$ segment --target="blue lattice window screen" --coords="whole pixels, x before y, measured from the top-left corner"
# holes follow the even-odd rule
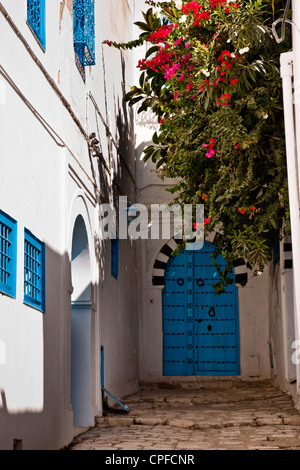
[[[0,211],[0,292],[4,293],[14,298],[16,295],[16,272],[17,250],[17,222],[2,211]]]
[[[45,14],[45,0],[27,0],[27,21],[29,25],[39,41],[44,50],[46,49]]]
[[[118,274],[119,254],[119,239],[117,238],[115,239],[111,239],[111,275],[116,279],[118,278]]]
[[[25,228],[24,249],[24,303],[40,310],[44,311],[44,285],[45,281],[44,268],[44,244],[40,241]]]
[[[73,34],[74,48],[82,65],[84,66],[95,65],[95,31],[94,8],[94,0],[73,0]]]

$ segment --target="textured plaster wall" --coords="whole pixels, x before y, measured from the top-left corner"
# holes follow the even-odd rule
[[[89,405],[92,411],[92,418],[102,412],[100,353],[102,343],[105,351],[105,386],[117,396],[136,390],[138,375],[137,363],[138,333],[135,245],[126,240],[120,244],[119,276],[117,281],[110,275],[110,242],[100,240],[98,226],[99,203],[112,201],[117,194],[134,194],[135,183],[134,164],[134,138],[130,113],[123,104],[125,85],[130,80],[131,58],[126,54],[102,45],[103,39],[126,40],[130,38],[134,1],[122,2],[122,9],[117,7],[120,2],[95,1],[96,41],[96,66],[86,67],[84,76],[76,66],[73,45],[72,1],[68,0],[46,2],[46,51],[42,50],[26,22],[26,2],[14,2],[3,0],[1,3],[14,23],[15,32],[0,12],[0,41],[11,45],[0,49],[0,63],[2,68],[12,81],[8,83],[0,74],[0,153],[2,182],[0,186],[0,208],[18,221],[18,275],[16,300],[0,294],[0,343],[1,347],[0,368],[0,449],[13,449],[14,439],[21,439],[23,449],[57,449],[69,443],[73,437],[73,412],[70,391],[72,375],[71,364],[71,304],[73,288],[71,265],[72,238],[75,221],[78,215],[83,216],[87,233],[91,288],[88,331],[90,348]],[[23,304],[23,239],[24,227],[29,228],[46,246],[46,312],[42,313]],[[89,154],[85,135],[96,132],[107,169]],[[79,129],[73,118],[79,120],[83,131]],[[112,140],[118,143],[120,152],[115,149]],[[21,35],[28,44],[29,48],[20,41]],[[117,38],[112,37],[113,30],[118,34]],[[82,289],[86,279],[81,279]]]

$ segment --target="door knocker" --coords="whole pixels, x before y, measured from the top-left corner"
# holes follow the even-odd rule
[[[215,310],[215,308],[213,307],[211,307],[208,313],[208,314],[210,317],[214,317],[216,313]]]

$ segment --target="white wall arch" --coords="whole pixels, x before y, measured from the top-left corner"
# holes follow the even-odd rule
[[[74,194],[71,201],[69,214],[68,221],[68,238],[67,242],[68,252],[69,259],[71,260],[72,256],[72,246],[73,234],[76,221],[77,217],[81,216],[84,222],[86,228],[88,244],[90,256],[90,269],[91,281],[93,285],[96,281],[97,277],[96,272],[96,266],[97,264],[95,256],[95,247],[93,233],[95,232],[94,223],[94,217],[91,216],[85,197],[84,191],[82,189],[78,189]],[[94,212],[95,210],[93,207],[92,209]]]

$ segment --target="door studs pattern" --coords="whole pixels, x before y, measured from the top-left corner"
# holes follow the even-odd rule
[[[165,286],[163,292],[163,330],[164,352],[164,375],[239,375],[239,353],[237,303],[236,289],[234,285],[229,287],[224,295],[215,296],[212,284],[216,282],[217,278],[215,267],[207,261],[212,253],[212,247],[210,244],[198,252],[184,251],[175,257],[170,259],[165,272]]]

